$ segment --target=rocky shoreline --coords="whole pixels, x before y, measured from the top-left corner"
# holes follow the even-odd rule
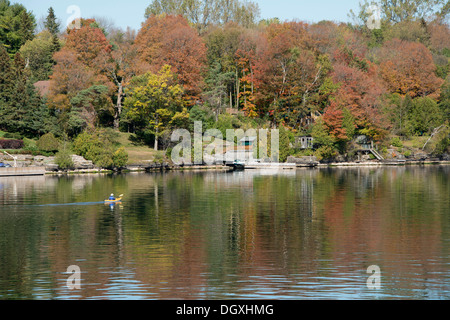
[[[61,171],[58,166],[54,162],[54,157],[37,156],[27,155],[17,155],[17,167],[45,167],[46,174],[92,174],[118,172],[148,172],[171,171],[188,171],[192,172],[197,171],[199,172],[211,170],[218,171],[229,171],[234,169],[223,165],[207,165],[177,166],[166,163],[153,163],[149,161],[148,164],[132,164],[118,170],[109,170],[98,168],[90,161],[76,155],[72,156],[75,167],[73,170],[65,171]],[[303,157],[297,158],[293,157],[289,157],[286,162],[294,168],[313,168],[336,167],[363,167],[370,166],[374,167],[389,166],[437,165],[450,165],[450,160],[444,159],[429,158],[415,159],[394,159],[381,161],[377,160],[345,161],[340,161],[320,162],[314,157]],[[13,166],[13,161],[0,154],[0,162]]]

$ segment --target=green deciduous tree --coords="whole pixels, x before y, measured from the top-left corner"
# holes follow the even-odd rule
[[[140,84],[129,89],[127,97],[125,101],[125,106],[127,110],[127,116],[137,122],[143,123],[143,129],[148,130],[156,137],[154,147],[158,151],[158,139],[164,131],[175,112],[180,111],[184,105],[183,96],[183,89],[181,85],[177,84],[175,77],[171,70],[171,66],[165,65],[157,74],[149,73],[139,77],[134,81]]]
[[[52,34],[48,31],[44,30],[44,31],[37,35],[32,41],[28,41],[21,47],[20,52],[25,60],[26,64],[29,69],[31,73],[31,80],[34,82],[48,80],[50,75],[52,74],[52,70],[54,65],[53,55],[55,51],[54,46],[54,40]]]
[[[424,135],[431,134],[435,128],[443,124],[443,119],[441,111],[436,101],[427,97],[422,98],[417,98],[412,101],[412,107],[410,112],[409,119],[410,129],[413,134],[420,135]]]
[[[386,100],[385,112],[387,113],[387,116],[392,126],[392,130],[394,134],[401,135],[408,135],[409,121],[409,116],[411,111],[412,105],[412,99],[410,95],[407,95],[403,97],[399,94],[395,93],[388,96]]]

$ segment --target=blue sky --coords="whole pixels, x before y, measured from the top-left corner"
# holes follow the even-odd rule
[[[128,1],[118,0],[10,0],[11,3],[21,3],[29,10],[33,12],[38,20],[47,15],[47,11],[49,7],[54,7],[57,16],[65,26],[66,22],[74,12],[66,12],[70,6],[74,5],[79,7],[83,18],[88,18],[94,16],[103,17],[107,17],[114,21],[116,26],[124,28],[128,26],[134,29],[138,29],[144,20],[144,15],[145,9],[151,2],[151,0],[130,0]],[[270,18],[277,17],[283,20],[289,20],[296,19],[309,22],[316,22],[321,20],[348,21],[347,15],[352,8],[355,12],[359,7],[360,0],[317,0],[313,1],[309,0],[252,0],[259,4],[261,11],[261,18]]]

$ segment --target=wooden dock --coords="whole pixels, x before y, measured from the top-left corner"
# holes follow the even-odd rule
[[[25,176],[41,176],[45,175],[46,172],[45,167],[21,167],[17,168],[11,167],[9,168],[0,168],[0,177],[4,177]]]

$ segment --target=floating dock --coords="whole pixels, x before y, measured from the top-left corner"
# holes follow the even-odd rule
[[[297,168],[297,165],[294,163],[247,163],[249,164],[245,164],[245,169],[253,170],[256,169],[269,169],[288,170],[293,170]]]
[[[25,176],[41,176],[45,175],[46,172],[45,167],[23,167],[17,168],[11,167],[9,168],[0,168],[0,177],[4,177]]]

